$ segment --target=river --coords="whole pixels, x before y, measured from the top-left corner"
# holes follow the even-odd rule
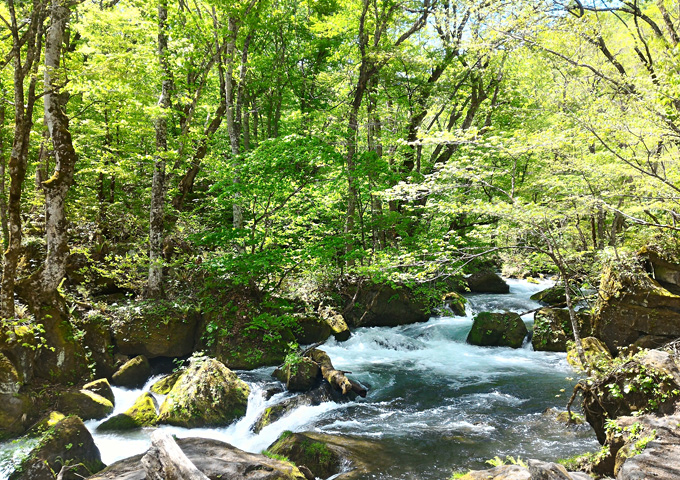
[[[319,432],[360,437],[376,442],[387,455],[376,471],[364,478],[385,479],[447,479],[454,470],[490,468],[485,462],[497,455],[554,460],[597,449],[599,445],[588,427],[564,427],[542,414],[549,407],[564,408],[570,394],[574,373],[568,365],[565,354],[533,351],[529,345],[521,349],[477,347],[464,343],[474,315],[481,311],[507,310],[521,312],[540,306],[529,299],[530,295],[550,285],[547,281],[536,284],[510,279],[510,294],[470,294],[466,317],[433,317],[428,322],[400,327],[377,327],[357,329],[348,341],[340,343],[331,340],[322,347],[330,356],[336,368],[352,372],[351,377],[370,388],[367,398],[344,404],[330,403],[301,407],[255,435],[250,429],[263,409],[291,395],[284,392],[264,400],[264,389],[271,385],[272,367],[238,373],[252,387],[246,416],[229,427],[214,429],[186,429],[163,426],[178,437],[199,436],[220,439],[247,451],[259,452],[275,441],[284,430]],[[106,464],[142,452],[148,448],[150,430],[121,434],[99,434],[95,428],[102,421],[90,421],[85,423],[91,431]],[[116,414],[126,410],[142,391],[115,388]],[[0,447],[0,479],[11,451],[20,447]],[[531,327],[531,313],[523,319]]]

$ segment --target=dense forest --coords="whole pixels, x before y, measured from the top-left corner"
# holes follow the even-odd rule
[[[434,309],[447,291],[465,292],[465,276],[494,269],[507,278],[554,278],[563,283],[579,357],[586,364],[575,307],[580,301],[593,308],[603,272],[619,272],[621,279],[646,276],[640,254],[667,265],[680,260],[680,6],[676,0],[546,0],[542,1],[422,0],[4,0],[0,6],[0,220],[3,251],[0,299],[0,362],[9,362],[24,389],[110,377],[126,354],[176,358],[201,350],[238,369],[292,362],[304,340],[289,335],[302,316],[362,305],[361,290],[386,286]],[[192,325],[188,347],[141,353],[110,336],[109,325],[133,320],[128,337],[170,317]],[[614,351],[634,342],[635,337],[608,346]],[[1,436],[25,431],[8,426]],[[365,325],[361,312],[350,327]]]

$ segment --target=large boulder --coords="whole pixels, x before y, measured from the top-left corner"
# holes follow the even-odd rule
[[[183,372],[182,370],[178,370],[174,372],[161,378],[152,384],[150,388],[151,392],[156,393],[162,395],[166,395],[170,392],[177,381],[181,376]]]
[[[376,285],[368,281],[358,281],[347,285],[340,291],[344,301],[343,317],[350,327],[394,326],[427,321],[430,317],[430,311],[424,300],[419,298],[413,290],[405,286],[394,286],[387,284]]]
[[[292,464],[257,454],[247,453],[228,444],[217,440],[201,438],[181,438],[176,440],[177,444],[190,461],[204,474],[211,479],[252,480],[305,480],[304,475]],[[138,455],[115,463],[104,470],[88,480],[146,480],[146,472],[141,463],[142,455]]]
[[[93,309],[89,311],[81,317],[72,319],[74,326],[79,330],[88,361],[94,369],[94,372],[97,377],[110,377],[115,371],[115,363],[113,352],[115,347],[110,327],[110,318],[106,316],[101,312]]]
[[[318,384],[321,377],[321,369],[317,363],[310,359],[305,357],[300,357],[294,362],[285,364],[274,371],[273,376],[286,385],[286,388],[290,391],[308,391]]]
[[[502,465],[488,470],[480,471],[472,471],[460,478],[460,480],[591,480],[590,476],[584,473],[578,472],[569,472],[561,465],[550,462],[544,462],[536,460],[527,460],[527,466],[509,464],[511,465]]]
[[[444,305],[451,311],[454,316],[466,316],[466,307],[467,299],[460,294],[456,292],[449,292],[444,295],[443,298]]]
[[[324,442],[319,439],[311,438],[308,434],[285,431],[276,442],[268,447],[268,452],[286,457],[299,467],[305,466],[312,472],[315,477],[322,478],[327,478],[338,473],[342,470],[344,458],[347,457],[337,448],[331,448]]]
[[[574,339],[573,331],[569,311],[566,309],[543,308],[535,312],[534,317],[534,323],[532,339],[532,345],[535,351],[567,352],[567,342]],[[580,336],[590,336],[590,316],[585,312],[576,312]]]
[[[18,436],[24,433],[30,425],[31,420],[34,413],[34,407],[33,403],[28,395],[17,393],[12,394],[0,394],[0,441]]]
[[[593,428],[600,443],[606,442],[606,423],[619,417],[649,413],[669,414],[674,411],[676,402],[680,396],[680,371],[673,357],[665,351],[652,350],[638,354],[622,364],[613,366],[610,371],[582,389],[583,407],[587,421]]]
[[[120,352],[126,355],[143,355],[148,358],[163,357],[181,357],[191,354],[194,350],[200,315],[197,309],[189,305],[181,304],[165,301],[156,301],[131,304],[120,308],[115,312],[112,327],[114,340]]]
[[[217,360],[208,358],[193,359],[189,367],[183,372],[161,405],[158,422],[190,428],[210,426],[224,426],[228,425],[245,414],[250,388],[230,370]]]
[[[82,420],[99,419],[104,418],[113,412],[114,406],[112,402],[100,395],[88,390],[82,389],[80,390],[68,390],[59,393],[57,404],[57,409],[65,414],[78,415]]]
[[[295,317],[297,325],[293,330],[293,333],[298,344],[304,345],[323,342],[331,336],[331,326],[321,318],[315,316],[305,315]]]
[[[467,337],[467,343],[480,346],[506,346],[514,348],[520,348],[528,332],[526,326],[518,314],[509,312],[503,313],[482,312],[474,317],[472,327]]]
[[[481,271],[473,274],[466,278],[466,282],[468,287],[471,292],[480,293],[509,293],[509,285],[497,274],[491,271]]]
[[[126,362],[116,371],[112,377],[112,383],[117,386],[131,388],[138,388],[144,385],[145,383],[151,375],[151,367],[148,360],[145,356],[141,355]]]
[[[609,267],[604,269],[600,285],[599,293],[593,317],[594,335],[604,341],[611,352],[617,354],[620,349],[633,344],[643,337],[651,336],[656,338],[658,343],[662,343],[664,338],[668,341],[680,337],[680,290],[671,284],[662,283],[651,277],[644,270],[634,267],[620,270]]]
[[[157,425],[157,411],[158,405],[154,396],[148,392],[144,392],[135,402],[130,408],[123,413],[114,416],[108,419],[98,426],[97,430],[105,431],[108,430],[130,430]]]
[[[63,476],[64,480],[77,480],[88,477],[106,467],[101,460],[100,453],[89,432],[80,418],[73,416],[65,418],[47,430],[36,448],[22,462],[20,466],[14,473],[10,475],[9,480],[55,480],[54,472],[60,472],[61,468],[66,465],[73,467]]]
[[[562,284],[558,284],[533,294],[529,299],[551,306],[566,306],[566,289]]]

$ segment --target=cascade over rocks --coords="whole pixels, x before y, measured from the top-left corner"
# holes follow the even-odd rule
[[[200,313],[194,308],[166,301],[155,300],[154,302],[144,302],[125,306],[116,310],[112,327],[113,337],[119,351],[126,355],[143,355],[149,358],[162,357],[181,357],[191,354],[194,350],[196,341],[197,329],[200,319]]]
[[[518,314],[509,312],[501,313],[482,312],[474,317],[472,327],[467,337],[467,343],[480,346],[506,346],[514,348],[520,348],[528,332],[526,326]]]
[[[102,431],[111,430],[129,430],[156,425],[158,404],[154,396],[148,392],[144,392],[135,402],[130,408],[123,413],[114,416],[108,419],[98,426],[97,429]]]
[[[64,464],[73,467],[63,476],[64,480],[78,480],[88,477],[106,467],[101,461],[100,453],[89,432],[79,417],[71,416],[63,419],[47,430],[37,447],[33,450],[16,471],[10,475],[9,480],[54,480],[53,471],[58,473]]]
[[[671,270],[671,264],[665,263],[656,279],[640,269],[631,271],[617,270],[607,266],[603,273],[593,319],[594,335],[605,343],[612,353],[618,354],[619,350],[644,338],[654,338],[657,343],[662,343],[664,338],[668,341],[680,337],[680,287],[664,281],[660,278],[671,280],[680,274],[680,266],[675,265]]]
[[[187,458],[201,472],[212,480],[220,479],[241,480],[305,480],[304,475],[292,464],[269,458],[263,455],[248,453],[221,441],[201,438],[181,438],[176,440],[177,444]],[[88,480],[147,480],[147,472],[141,462],[144,455],[137,456],[122,460],[111,465],[103,471],[92,477]]]
[[[143,386],[144,384],[151,375],[151,367],[148,360],[145,356],[140,355],[128,361],[121,366],[112,377],[112,384],[123,387],[136,388]]]
[[[351,327],[388,326],[395,326],[427,321],[430,317],[429,309],[425,303],[417,298],[413,290],[403,285],[393,286],[388,284],[376,285],[365,279],[359,279],[351,282],[347,281],[339,290],[343,300],[344,308],[342,314],[347,324]]]
[[[474,273],[469,276],[465,280],[470,291],[476,293],[509,293],[509,286],[499,275],[494,272],[486,270],[488,271],[483,271]]]
[[[160,408],[158,422],[173,425],[191,428],[213,426],[224,426],[228,425],[245,414],[250,388],[230,370],[217,360],[205,357],[192,359],[190,366],[185,369],[172,388]]]

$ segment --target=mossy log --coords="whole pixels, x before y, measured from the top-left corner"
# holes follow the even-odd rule
[[[320,366],[323,378],[345,395],[353,392],[365,398],[367,393],[366,389],[356,382],[349,379],[345,374],[346,372],[335,369],[327,353],[321,350],[313,349],[308,352],[310,358]]]

